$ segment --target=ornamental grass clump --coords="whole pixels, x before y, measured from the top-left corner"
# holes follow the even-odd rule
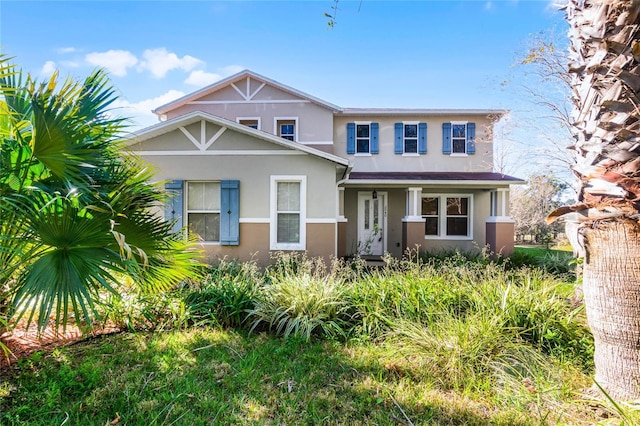
[[[241,328],[246,325],[249,312],[254,309],[259,286],[262,276],[255,262],[246,262],[228,261],[222,258],[216,266],[209,268],[202,283],[190,287],[185,296],[185,303],[189,308],[191,317],[196,324],[203,325],[207,324]]]
[[[260,287],[257,297],[255,307],[250,313],[252,331],[264,326],[278,334],[287,337],[291,335],[308,339],[313,335],[332,338],[343,337],[350,331],[351,309],[347,296],[347,284],[339,278],[327,273],[325,265],[316,259],[312,261],[302,256],[292,255],[282,255],[274,265],[265,272],[266,279],[264,285]]]

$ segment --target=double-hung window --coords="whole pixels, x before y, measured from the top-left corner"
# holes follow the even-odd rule
[[[293,118],[276,118],[276,135],[288,140],[292,141],[296,141],[296,124],[297,119]]]
[[[220,242],[220,182],[209,182],[189,181],[187,184],[187,222],[189,230],[195,234],[204,242]]]
[[[460,124],[452,123],[452,153],[457,154],[466,154],[466,150],[467,134],[466,124]]]
[[[476,154],[476,142],[475,138],[476,128],[476,124],[471,122],[446,122],[442,124],[443,134],[443,140],[442,153],[446,155],[463,156]]]
[[[378,154],[379,152],[379,142],[378,138],[379,134],[379,123],[375,122],[351,122],[346,125],[347,133],[347,147],[347,154],[352,155],[368,156]]]
[[[271,242],[270,246],[272,250],[304,250],[306,245],[306,219],[305,215],[306,197],[306,177],[302,176],[272,176],[271,181]]]
[[[418,152],[418,123],[414,124],[404,124],[403,142],[404,146],[404,153],[417,154]]]
[[[370,154],[370,136],[371,136],[369,124],[356,124],[356,153],[363,154]]]
[[[422,217],[425,218],[425,238],[462,239],[467,239],[472,238],[472,213],[473,195],[425,194],[424,194],[422,200]]]

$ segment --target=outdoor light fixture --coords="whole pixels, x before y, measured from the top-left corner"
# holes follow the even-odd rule
[[[374,200],[377,199],[377,195],[378,195],[376,190],[374,189],[372,193],[372,197]]]

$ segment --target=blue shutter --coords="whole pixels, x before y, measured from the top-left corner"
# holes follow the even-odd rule
[[[395,137],[394,150],[395,154],[403,154],[404,150],[403,143],[404,139],[403,138],[403,131],[404,127],[402,123],[395,123],[394,127],[395,129]]]
[[[475,143],[475,133],[476,127],[475,123],[468,123],[467,126],[467,133],[466,150],[467,154],[475,154],[476,150]]]
[[[370,143],[371,143],[370,148],[370,153],[373,154],[378,154],[379,152],[379,137],[378,139],[379,131],[379,124],[377,123],[371,123],[370,128],[370,138],[371,136]]]
[[[220,245],[239,245],[239,180],[223,180],[220,185],[221,195],[220,230]]]
[[[451,136],[451,123],[443,123],[442,127],[443,131],[443,138],[442,153],[445,154],[451,154],[452,149]]]
[[[165,183],[165,189],[169,194],[170,198],[165,205],[165,220],[174,222],[172,232],[179,232],[183,227],[183,180],[173,180]]]
[[[348,123],[347,126],[347,154],[355,154],[356,150],[355,133],[355,123]]]
[[[418,144],[418,153],[421,154],[426,154],[427,152],[427,124],[425,123],[419,123],[418,128],[418,137],[419,135]]]

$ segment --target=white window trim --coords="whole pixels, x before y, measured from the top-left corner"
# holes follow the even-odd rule
[[[186,222],[182,222],[188,226],[189,220],[189,213],[217,213],[213,210],[189,210],[188,206],[189,200],[189,183],[216,183],[220,184],[220,180],[189,180],[184,182],[184,188],[183,217]],[[198,241],[198,244],[207,245],[220,245],[220,241],[210,241],[204,240],[202,241]],[[220,216],[221,212],[222,211],[218,210],[217,212]]]
[[[419,131],[419,126],[420,122],[418,121],[404,121],[402,122],[403,126],[403,131],[402,135],[403,139],[403,156],[419,156],[419,136],[420,138]],[[405,151],[406,147],[405,139],[405,126],[407,125],[416,125],[416,152],[407,152]]]
[[[439,229],[440,235],[425,235],[425,239],[434,240],[473,240],[473,219],[474,221],[473,212],[473,194],[467,193],[422,193],[422,198],[439,198],[438,212],[439,220]],[[469,210],[468,213],[468,236],[451,236],[445,235],[446,229],[446,198],[469,198],[468,206]]]
[[[241,121],[244,120],[253,120],[257,121],[258,126],[258,130],[262,130],[261,121],[261,117],[248,117],[242,116],[244,117],[236,117],[236,122],[241,125]]]
[[[274,117],[273,128],[274,132],[273,134],[279,137],[278,121],[294,121],[294,141],[292,142],[299,142],[299,138],[298,136],[299,132],[298,117]]]
[[[451,141],[451,152],[450,157],[468,157],[467,149],[468,129],[468,121],[451,121],[451,135],[450,133]],[[453,126],[455,125],[465,125],[465,134],[464,153],[454,153],[454,147]]]
[[[306,250],[306,189],[307,177],[303,175],[270,175],[270,250]],[[297,243],[277,243],[277,182],[300,182],[300,241]]]
[[[370,121],[356,121],[354,122],[355,126],[355,152],[354,156],[371,156],[371,126],[372,122]],[[369,127],[369,151],[367,152],[358,152],[358,145],[357,126],[359,125],[368,125]]]

